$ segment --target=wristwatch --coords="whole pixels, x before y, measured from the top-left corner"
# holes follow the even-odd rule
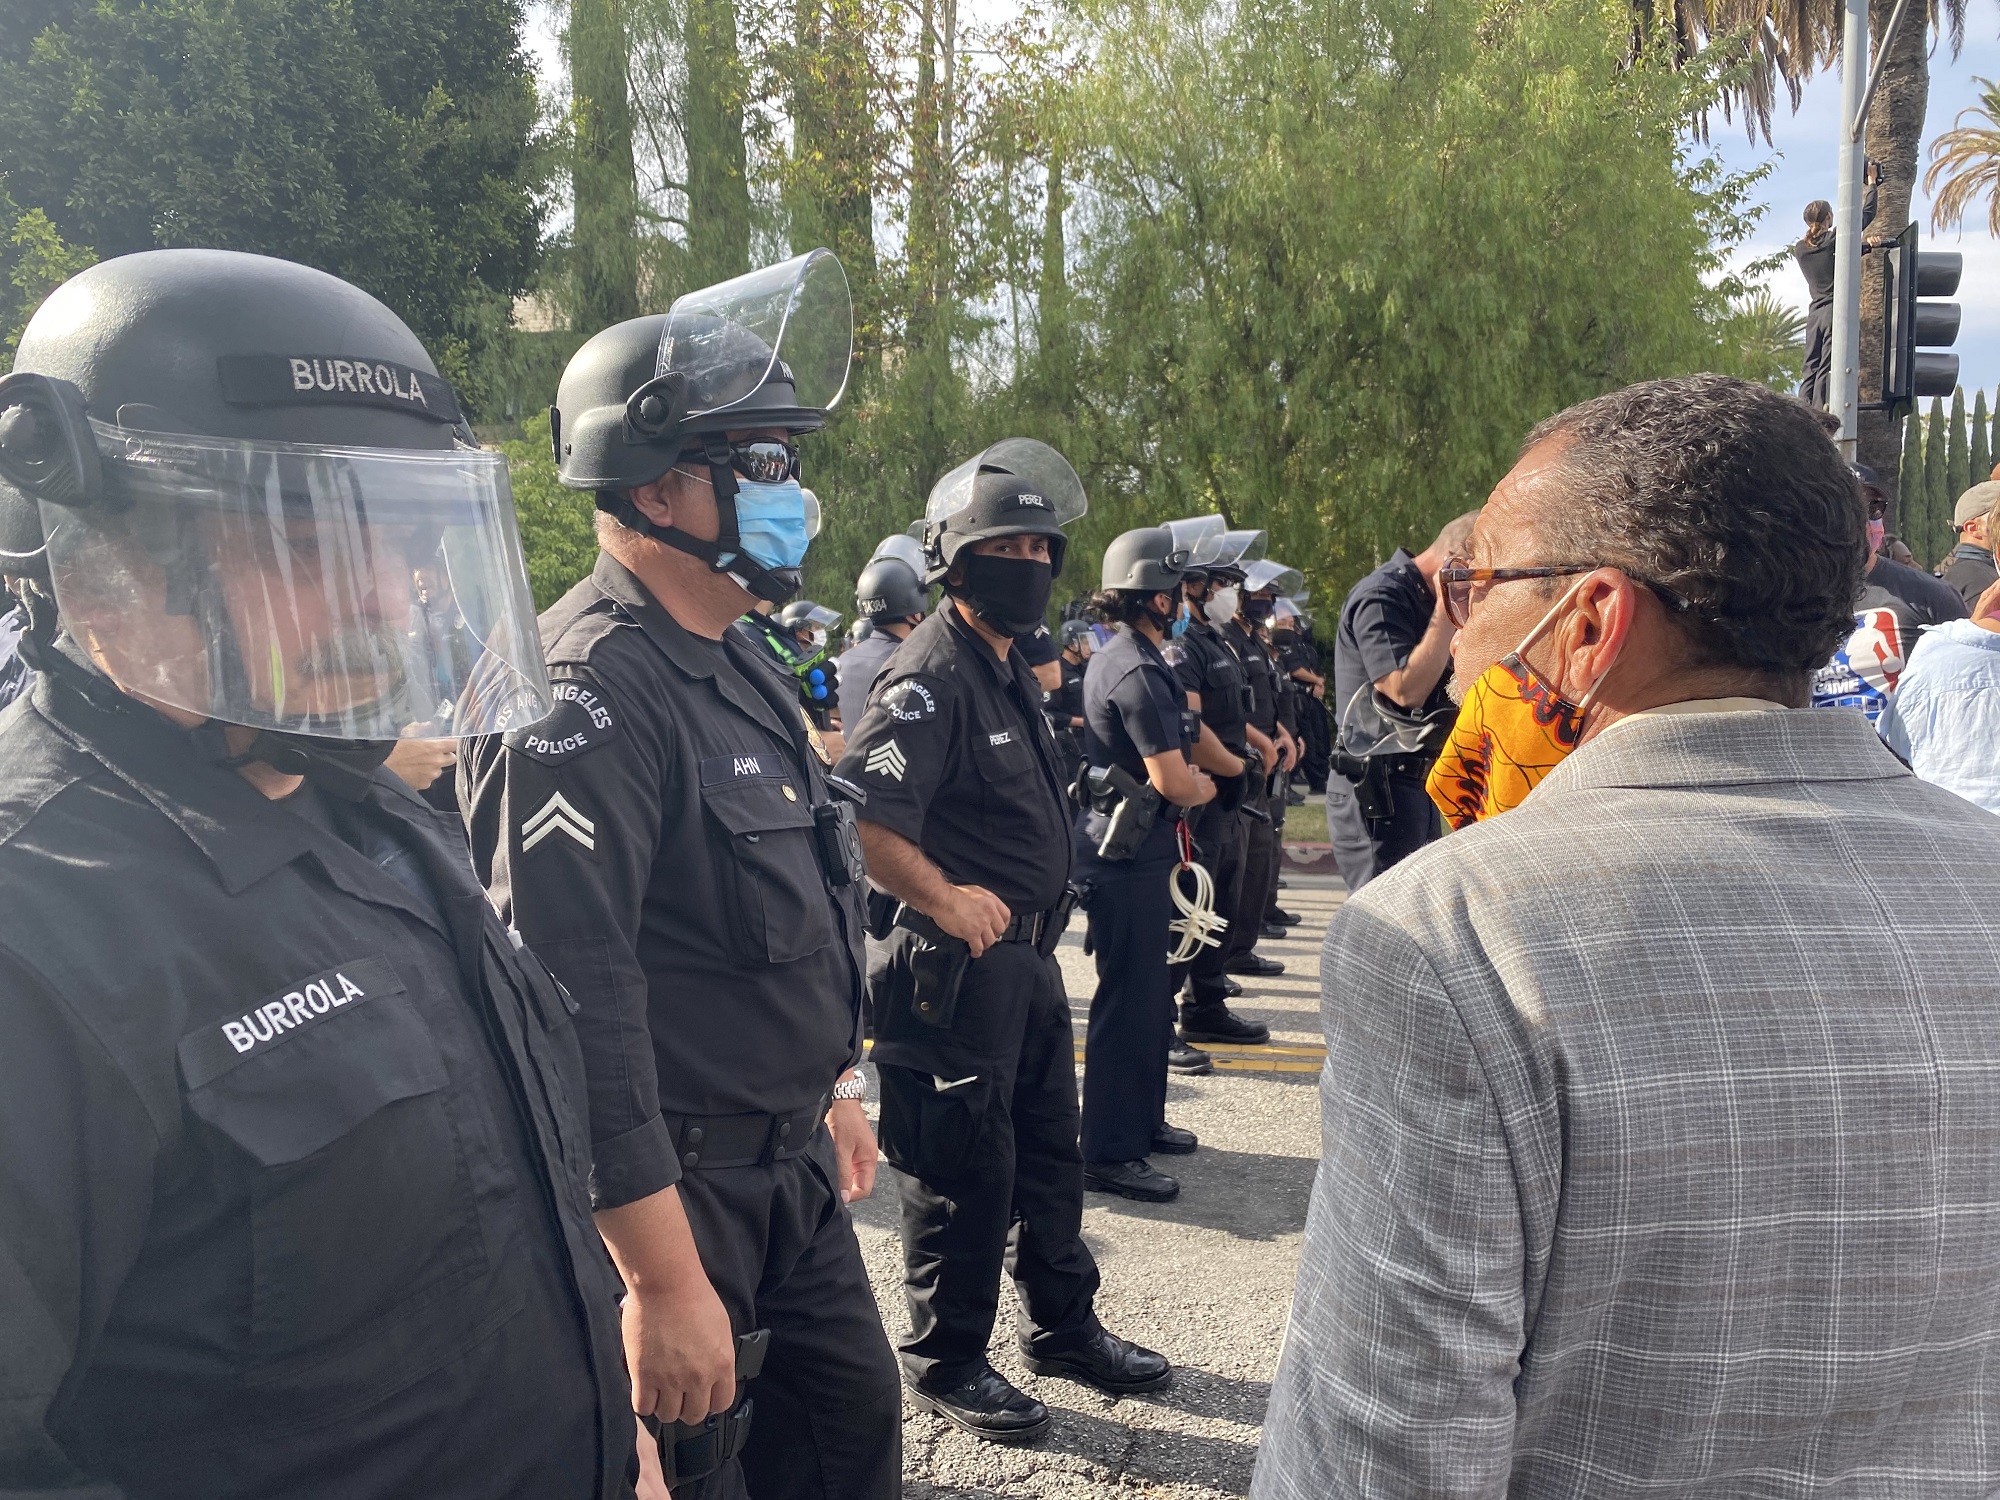
[[[837,1081],[832,1091],[832,1099],[836,1101],[845,1100],[864,1100],[866,1095],[866,1080],[859,1070],[853,1070]]]

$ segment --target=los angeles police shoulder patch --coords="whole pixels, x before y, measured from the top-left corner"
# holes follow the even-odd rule
[[[556,707],[549,716],[532,725],[505,733],[502,744],[545,765],[560,765],[617,737],[616,717],[601,693],[590,684],[571,680],[558,680],[551,685]]]
[[[883,693],[880,702],[884,710],[896,721],[906,723],[922,722],[933,718],[937,711],[936,693],[920,679],[907,678],[890,685]]]

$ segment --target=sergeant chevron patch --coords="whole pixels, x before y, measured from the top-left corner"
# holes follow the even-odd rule
[[[900,783],[907,768],[907,761],[896,740],[892,738],[871,750],[864,761],[864,770],[871,773],[884,774]]]
[[[557,791],[542,807],[522,823],[522,849],[524,854],[553,833],[561,832],[589,851],[594,851],[594,823],[583,815]]]

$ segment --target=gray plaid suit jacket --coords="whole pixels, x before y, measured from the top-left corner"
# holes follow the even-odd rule
[[[1569,757],[1518,810],[1450,837],[1369,884],[1333,920],[1323,954],[1323,1147],[1292,1314],[1252,1488],[1253,1500],[1326,1500],[1330,1497],[1957,1497],[2000,1491],[2000,819],[1910,776],[1855,713],[1806,710],[1640,718]]]

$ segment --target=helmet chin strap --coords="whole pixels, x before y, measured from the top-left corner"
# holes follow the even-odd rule
[[[597,504],[627,528],[707,563],[712,571],[728,575],[755,598],[780,605],[795,597],[802,585],[801,569],[766,569],[741,549],[736,501],[738,486],[728,445],[719,434],[704,437],[703,448],[718,512],[718,536],[712,541],[699,538],[673,525],[660,526],[647,519],[625,491],[598,491]]]
[[[192,732],[194,740],[207,757],[231,769],[258,761],[285,775],[298,775],[322,790],[357,803],[366,799],[376,770],[384,764],[397,742],[337,739],[258,729],[248,747],[240,753],[230,754],[225,737],[228,724],[212,718]]]

